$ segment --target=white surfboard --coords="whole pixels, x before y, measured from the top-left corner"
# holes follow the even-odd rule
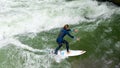
[[[68,54],[66,50],[61,50],[63,51],[58,51],[58,55],[67,57],[70,56],[77,56],[85,53],[87,51],[81,50],[70,50],[70,52]]]
[[[70,50],[70,52],[68,54],[66,50],[61,50],[63,51],[58,51],[58,54],[54,56],[55,61],[59,63],[64,59],[69,57],[70,56],[78,56],[83,54],[87,51],[81,50]]]

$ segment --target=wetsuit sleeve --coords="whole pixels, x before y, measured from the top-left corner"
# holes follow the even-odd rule
[[[66,30],[69,31],[71,31],[71,29]]]
[[[69,32],[67,33],[68,35],[69,36],[72,38],[74,38],[74,36],[72,36]]]
[[[66,31],[73,32],[74,32],[74,29],[69,29]]]

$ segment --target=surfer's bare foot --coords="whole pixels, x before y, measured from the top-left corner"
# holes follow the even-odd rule
[[[70,54],[70,51],[68,51],[67,54]]]

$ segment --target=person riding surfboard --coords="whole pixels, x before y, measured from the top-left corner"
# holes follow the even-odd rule
[[[70,34],[71,29],[70,29],[68,24],[67,24],[65,25],[64,26],[61,30],[56,40],[56,41],[58,45],[58,47],[56,47],[54,54],[56,54],[57,56],[58,50],[63,46],[61,45],[66,44],[66,47],[67,53],[70,53],[69,48],[69,43],[63,38],[67,35],[72,38],[74,39],[75,37]],[[78,32],[77,28],[76,30],[75,28],[74,32]],[[75,38],[78,40],[79,40],[79,38]]]

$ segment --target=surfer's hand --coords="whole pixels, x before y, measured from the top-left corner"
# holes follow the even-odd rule
[[[75,31],[77,34],[78,30],[79,29],[74,29],[74,33]]]
[[[79,37],[75,39],[78,41],[81,39]]]

